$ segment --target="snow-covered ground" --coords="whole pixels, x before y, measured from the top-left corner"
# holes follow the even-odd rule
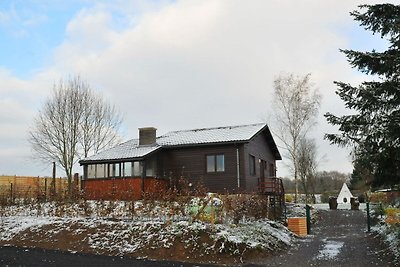
[[[87,201],[73,204],[62,204],[53,202],[24,204],[0,207],[0,245],[13,245],[17,242],[27,246],[37,245],[43,247],[43,243],[48,243],[44,248],[62,246],[65,250],[92,252],[109,255],[130,255],[153,258],[154,254],[148,251],[159,249],[176,249],[177,246],[184,250],[183,255],[193,252],[197,253],[200,258],[209,255],[228,255],[237,256],[240,260],[246,251],[256,250],[261,251],[274,251],[283,249],[295,242],[295,236],[281,224],[267,219],[242,218],[237,225],[227,217],[222,224],[213,224],[192,219],[179,205],[165,206],[161,203],[129,202],[106,202]]]
[[[217,262],[216,257],[209,257],[213,255],[226,255],[238,258],[236,262],[240,262],[248,251],[275,251],[287,248],[298,241],[295,236],[285,227],[281,224],[267,219],[243,218],[235,225],[229,214],[224,214],[222,223],[216,224],[195,220],[188,214],[187,209],[178,203],[170,204],[159,202],[136,201],[134,202],[82,201],[77,203],[59,203],[55,202],[39,203],[21,203],[10,206],[0,206],[0,245],[15,245],[32,246],[51,248],[111,255],[129,255],[137,257],[145,257],[157,259],[168,258],[166,254],[156,255],[150,251],[170,250],[175,254],[181,253],[183,258],[172,258],[176,260],[183,260],[191,254],[195,253],[199,257],[210,258],[209,262]],[[371,229],[384,237],[396,255],[400,260],[400,231],[398,226],[391,226],[384,223],[382,217],[380,222]],[[343,245],[327,240],[320,252],[318,258],[334,258]],[[305,204],[289,204],[286,217],[305,217]],[[318,218],[318,210],[329,210],[329,204],[314,204],[311,210],[313,220]],[[338,209],[350,209],[350,205],[340,204]],[[365,204],[361,204],[359,209],[365,212]]]

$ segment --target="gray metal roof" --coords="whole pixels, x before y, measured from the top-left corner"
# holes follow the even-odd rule
[[[208,128],[189,130],[177,131],[173,131],[161,136],[157,138],[157,143],[163,146],[177,146],[199,144],[219,143],[232,142],[241,142],[250,140],[253,136],[264,128],[267,125],[263,123],[259,124],[244,125],[238,126],[217,127],[213,128]]]
[[[120,144],[114,147],[100,152],[92,156],[85,158],[79,162],[88,162],[95,161],[93,162],[112,160],[120,160],[127,159],[142,158],[161,148],[161,146],[157,144],[152,146],[139,146],[139,139],[133,139],[126,142]]]
[[[84,163],[104,161],[130,159],[137,159],[145,157],[163,147],[169,147],[195,145],[206,144],[229,143],[230,142],[244,142],[248,141],[267,126],[265,123],[259,123],[257,124],[234,126],[207,128],[190,130],[174,131],[167,133],[159,137],[157,137],[155,145],[147,146],[139,146],[138,139],[133,139],[106,150],[80,161],[80,163]]]

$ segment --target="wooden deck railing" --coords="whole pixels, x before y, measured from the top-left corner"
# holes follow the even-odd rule
[[[259,179],[258,183],[259,191],[262,194],[278,196],[283,196],[285,192],[284,193],[284,188],[283,184],[282,179],[274,177],[268,177],[270,178]]]

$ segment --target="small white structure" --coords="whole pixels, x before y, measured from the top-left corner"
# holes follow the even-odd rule
[[[340,204],[348,203],[349,204],[351,199],[353,196],[348,187],[346,183],[344,183],[339,194],[337,198],[337,203]]]

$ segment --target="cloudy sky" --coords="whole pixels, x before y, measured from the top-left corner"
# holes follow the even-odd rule
[[[137,127],[155,126],[160,134],[173,130],[245,124],[265,121],[272,113],[271,104],[274,78],[284,71],[301,75],[311,73],[313,82],[323,96],[318,123],[312,134],[318,145],[320,161],[319,170],[335,170],[351,173],[352,167],[346,150],[329,145],[323,138],[323,133],[336,131],[326,123],[322,115],[328,111],[338,115],[346,113],[342,102],[335,94],[334,80],[356,84],[366,78],[355,70],[351,69],[339,48],[360,50],[383,49],[386,42],[361,28],[348,14],[360,4],[375,3],[379,1],[317,0],[248,0],[186,0],[182,1],[114,0],[95,1],[89,0],[0,0],[0,174],[15,175],[51,175],[51,165],[38,162],[33,158],[27,138],[33,119],[51,92],[54,82],[72,75],[80,74],[91,86],[119,108],[124,115],[122,134],[124,139],[137,138]],[[277,175],[289,175],[284,165],[280,163]]]

